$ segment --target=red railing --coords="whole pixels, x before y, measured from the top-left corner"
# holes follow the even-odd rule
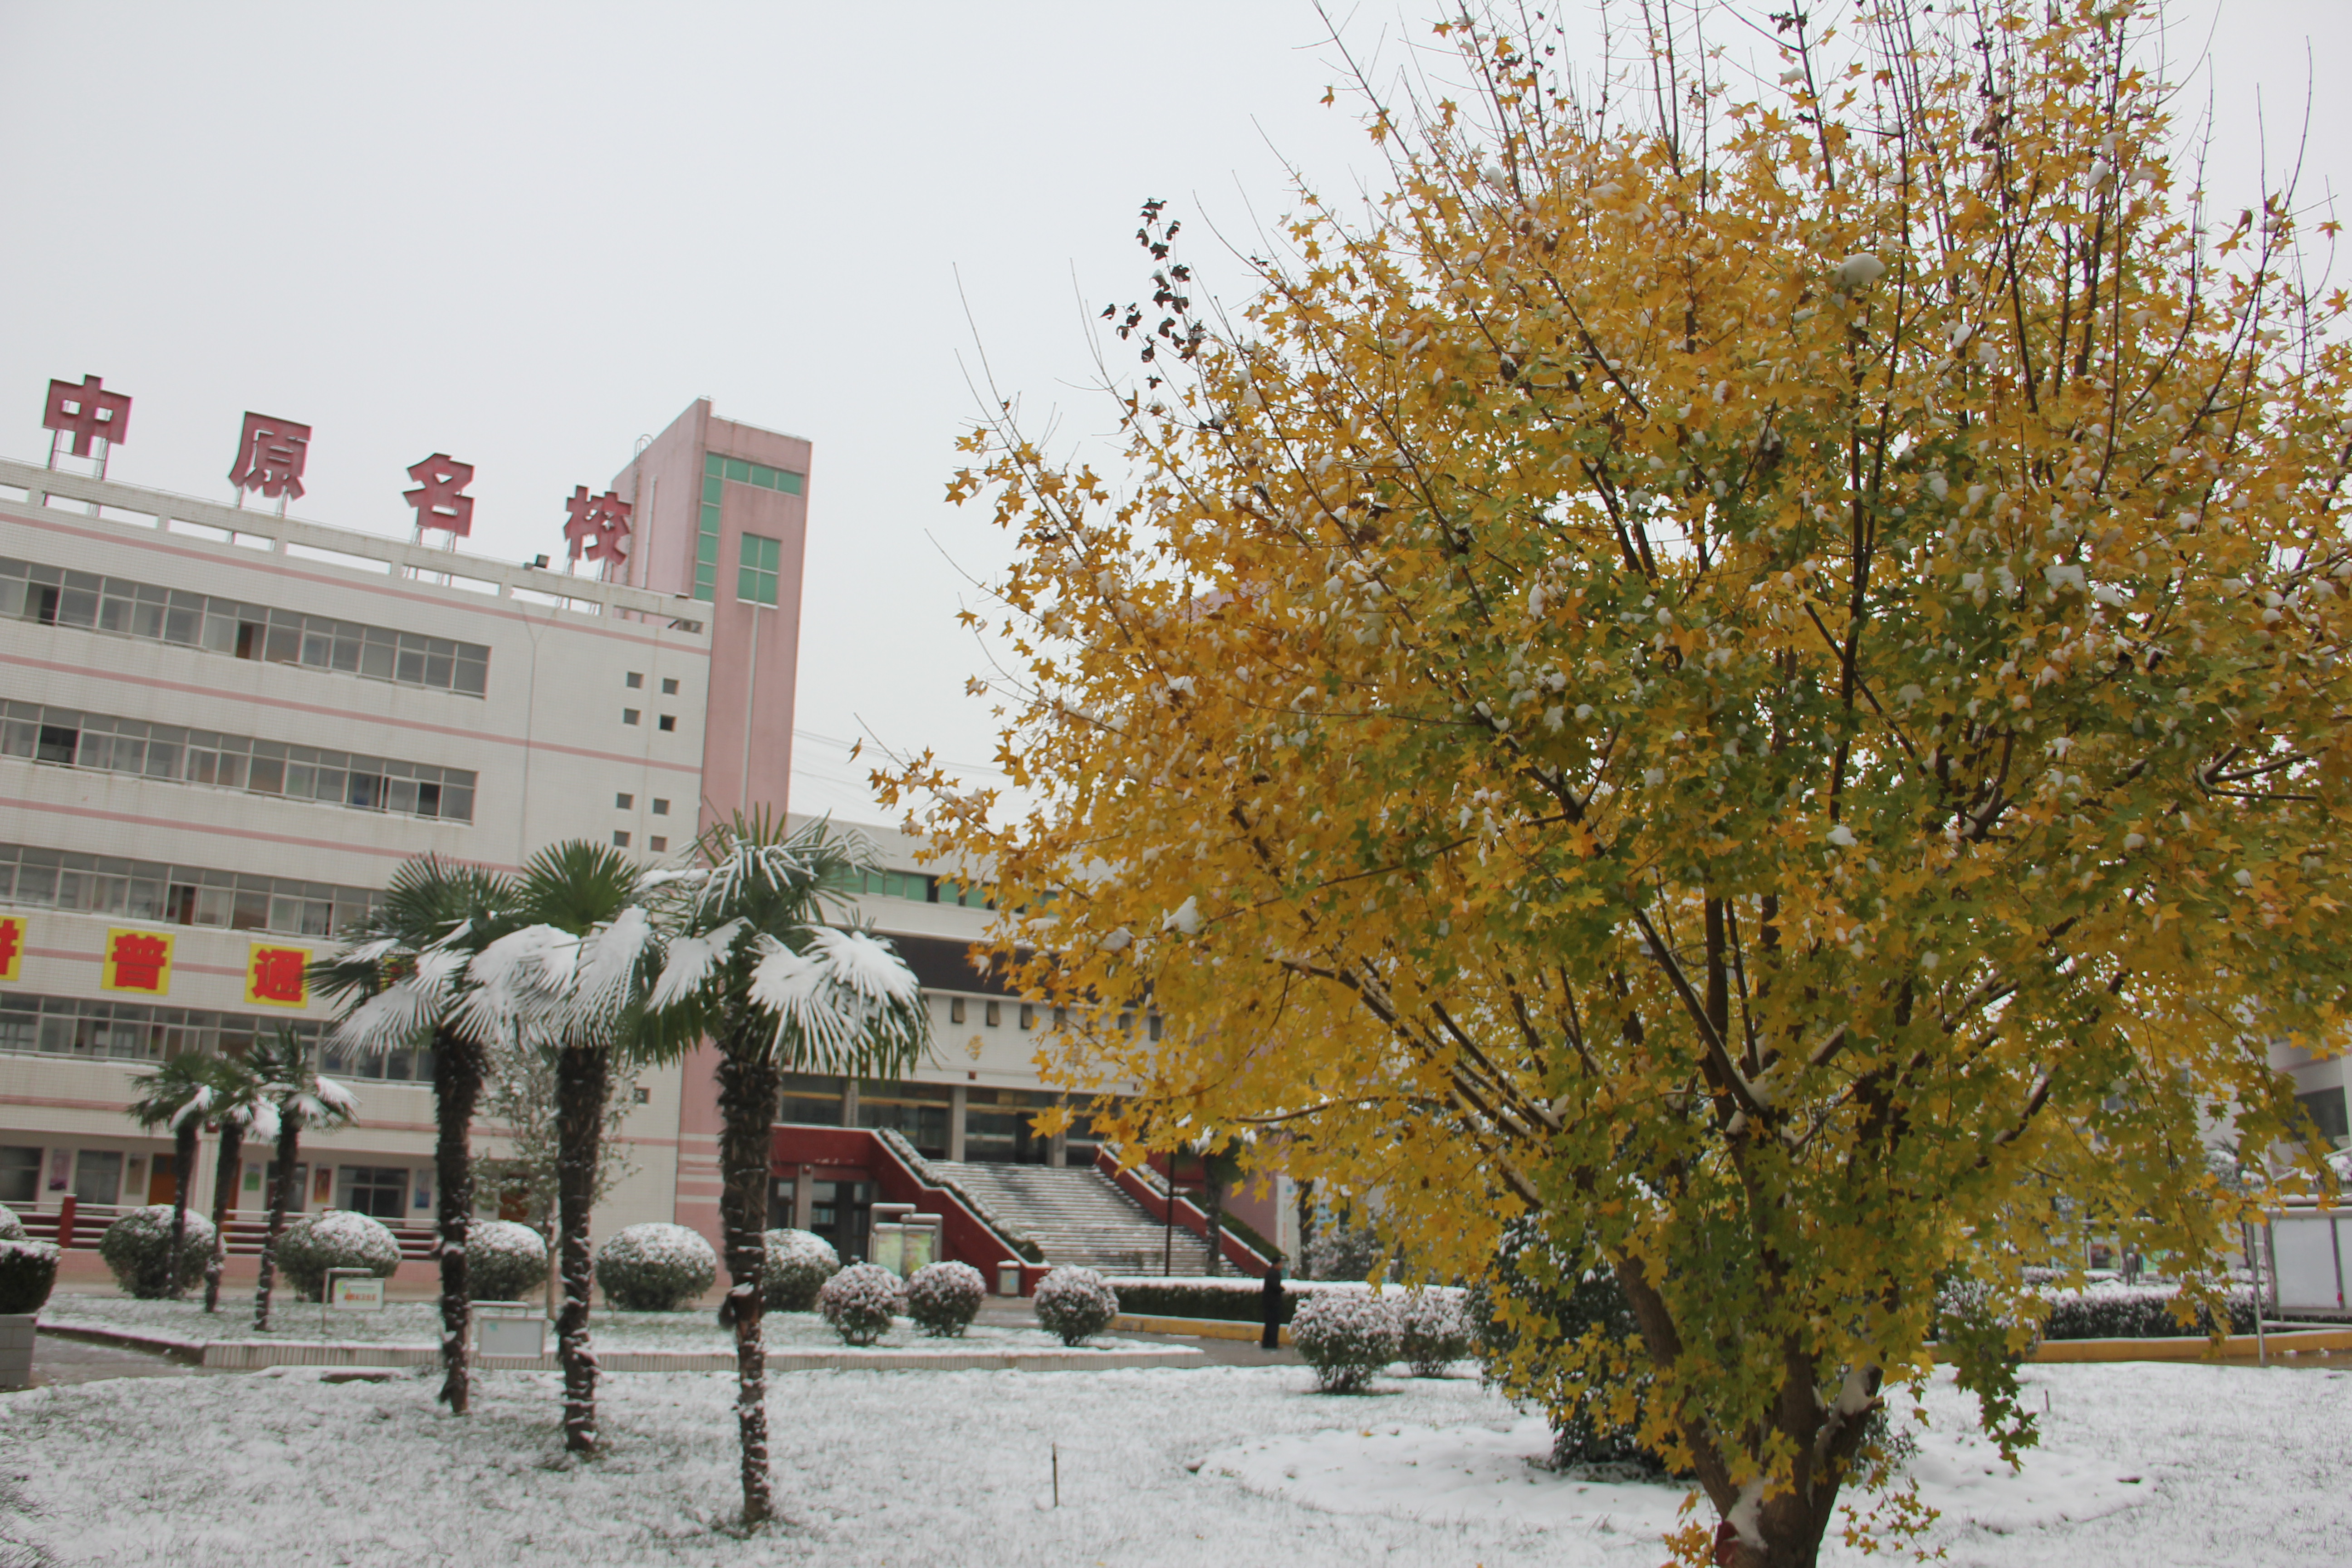
[[[791,1163],[831,1165],[869,1172],[885,1202],[913,1204],[919,1211],[941,1215],[943,1248],[948,1258],[980,1268],[992,1290],[999,1265],[1009,1262],[1021,1264],[1023,1292],[1029,1293],[1048,1268],[1023,1258],[982,1215],[973,1211],[954,1190],[925,1183],[872,1130],[795,1125],[779,1129],[777,1156]]]
[[[1122,1168],[1108,1151],[1097,1149],[1095,1168],[1141,1205],[1151,1217],[1164,1225],[1168,1223],[1170,1197],[1130,1168]],[[1272,1260],[1260,1255],[1232,1230],[1221,1227],[1219,1255],[1244,1274],[1262,1279],[1273,1266]],[[1180,1194],[1174,1195],[1175,1223],[1206,1242],[1208,1233],[1208,1217],[1205,1211]]]

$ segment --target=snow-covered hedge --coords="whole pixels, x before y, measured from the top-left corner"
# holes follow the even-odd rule
[[[1315,1370],[1324,1392],[1355,1393],[1400,1355],[1402,1337],[1394,1299],[1382,1296],[1335,1293],[1317,1296],[1303,1304],[1291,1324],[1295,1347]]]
[[[4,1205],[0,1205],[0,1240],[28,1240],[28,1234],[20,1218],[10,1209]]]
[[[549,1252],[544,1239],[535,1228],[512,1221],[474,1219],[468,1224],[467,1247],[467,1288],[471,1300],[517,1301],[545,1284],[549,1268]]]
[[[1034,1313],[1041,1325],[1058,1335],[1066,1345],[1075,1346],[1108,1327],[1121,1310],[1120,1297],[1097,1271],[1081,1267],[1065,1267],[1051,1270],[1038,1285],[1034,1302]]]
[[[2211,1313],[2199,1308],[2186,1325],[2174,1317],[2173,1306],[2179,1295],[2178,1288],[2104,1284],[2079,1290],[2044,1290],[2051,1308],[2041,1327],[2041,1337],[2048,1342],[2108,1338],[2185,1337],[2208,1334],[2213,1326]],[[2252,1334],[2254,1328],[2254,1303],[2250,1291],[2232,1291],[2228,1301],[2231,1332]]]
[[[0,1314],[37,1313],[47,1299],[55,1282],[61,1250],[51,1242],[0,1237]]]
[[[320,1300],[327,1274],[330,1269],[366,1269],[379,1278],[390,1278],[402,1259],[397,1240],[387,1227],[373,1217],[354,1212],[331,1208],[305,1216],[289,1225],[279,1240],[275,1256],[277,1266],[302,1300]]]
[[[874,1263],[859,1263],[841,1270],[825,1282],[818,1293],[818,1310],[846,1344],[868,1345],[889,1330],[903,1300],[899,1279],[890,1270]]]
[[[836,1250],[822,1237],[804,1230],[783,1228],[765,1232],[761,1285],[763,1306],[770,1310],[808,1311],[814,1308],[822,1287],[842,1268]]]
[[[595,1276],[610,1306],[629,1310],[672,1311],[688,1305],[710,1288],[717,1276],[718,1258],[708,1241],[693,1229],[665,1222],[649,1222],[625,1227],[606,1241],[597,1255]]]
[[[937,1337],[961,1337],[976,1315],[986,1295],[985,1280],[977,1269],[961,1261],[940,1261],[925,1266],[909,1278],[904,1289],[908,1313],[928,1334]]]
[[[1431,1289],[1407,1295],[1396,1307],[1401,1358],[1409,1363],[1415,1377],[1443,1376],[1452,1365],[1470,1354],[1472,1334],[1467,1316],[1458,1295]]]
[[[192,1210],[186,1214],[183,1245],[176,1272],[165,1266],[173,1223],[173,1205],[157,1204],[132,1210],[114,1221],[101,1236],[98,1251],[122,1289],[143,1300],[177,1296],[201,1279],[214,1243],[214,1227],[203,1215]]]

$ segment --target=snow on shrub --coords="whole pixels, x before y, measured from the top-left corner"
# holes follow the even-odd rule
[[[1401,1357],[1409,1363],[1415,1377],[1444,1376],[1451,1365],[1468,1355],[1471,1345],[1470,1325],[1458,1298],[1431,1289],[1407,1296],[1397,1310]]]
[[[320,1300],[330,1269],[365,1269],[378,1278],[390,1278],[400,1264],[399,1244],[390,1230],[374,1217],[351,1211],[329,1208],[289,1224],[278,1244],[275,1262],[301,1300]]]
[[[940,1261],[925,1266],[909,1278],[904,1289],[908,1315],[933,1337],[961,1337],[976,1315],[985,1297],[985,1282],[978,1269],[960,1261]]]
[[[512,1221],[474,1219],[468,1226],[466,1249],[467,1294],[472,1300],[517,1301],[545,1284],[549,1267],[548,1248],[541,1234],[530,1226]]]
[[[1066,1345],[1075,1346],[1108,1327],[1121,1309],[1118,1296],[1097,1271],[1081,1266],[1054,1268],[1040,1283],[1034,1296],[1034,1311],[1039,1323],[1060,1337]]]
[[[804,1230],[783,1228],[764,1232],[765,1253],[761,1281],[764,1308],[773,1310],[811,1311],[824,1283],[842,1269],[837,1251],[822,1237]]]
[[[889,1330],[903,1302],[900,1284],[896,1275],[879,1265],[859,1262],[835,1274],[822,1286],[817,1298],[818,1310],[846,1344],[869,1345]]]
[[[2096,1284],[2084,1290],[2044,1290],[2051,1304],[2039,1333],[2047,1342],[2087,1339],[2184,1337],[2209,1334],[2213,1325],[2212,1314],[2201,1306],[2194,1309],[2186,1325],[2174,1315],[2174,1305],[2179,1295],[2178,1288]],[[2255,1306],[2250,1290],[2232,1291],[2228,1300],[2229,1331],[2252,1333]]]
[[[0,1205],[0,1240],[29,1240],[28,1234],[21,1220],[13,1210]]]
[[[144,1300],[177,1296],[201,1279],[214,1243],[214,1230],[208,1220],[193,1211],[186,1214],[183,1245],[175,1278],[165,1263],[173,1225],[173,1205],[157,1205],[134,1209],[114,1221],[101,1236],[98,1252],[123,1289]]]
[[[49,1242],[0,1237],[0,1314],[37,1313],[48,1298],[56,1278],[60,1254],[58,1247]]]
[[[649,1222],[625,1227],[609,1239],[598,1252],[595,1275],[610,1306],[631,1310],[672,1311],[689,1304],[712,1286],[719,1263],[714,1250],[698,1231],[666,1222]]]
[[[1301,1304],[1292,1321],[1293,1342],[1304,1359],[1316,1369],[1321,1388],[1328,1393],[1354,1393],[1400,1355],[1402,1336],[1396,1307],[1391,1299],[1369,1294],[1318,1294]]]

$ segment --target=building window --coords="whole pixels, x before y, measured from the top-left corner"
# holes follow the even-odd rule
[[[640,672],[631,671],[625,673],[625,681],[626,688],[634,689],[642,688],[644,681],[644,675]]]
[[[665,714],[658,716],[657,727],[660,731],[667,732],[674,731],[676,728],[676,719],[674,715]]]
[[[778,1121],[801,1124],[839,1126],[843,1119],[843,1081],[840,1078],[802,1074],[785,1074]]]
[[[634,808],[634,794],[624,792],[617,792],[614,798],[614,808],[621,810],[629,810]]]
[[[966,1022],[966,1003],[963,997],[952,997],[950,1003],[950,1023],[960,1025]]]
[[[486,691],[488,647],[260,606],[120,579],[0,558],[0,616],[173,644],[255,660],[288,664],[480,697]]]
[[[772,606],[777,604],[781,541],[747,532],[740,536],[738,598],[742,601]]]
[[[1152,1012],[1148,1018],[1148,1035],[1150,1041],[1156,1043],[1162,1039],[1163,1025],[1161,1016]]]
[[[719,557],[723,493],[726,482],[745,483],[780,493],[800,495],[803,481],[799,474],[706,452],[698,525],[693,597],[705,602],[714,601]],[[774,604],[772,599],[752,601]]]
[[[993,902],[984,888],[961,883],[950,879],[938,879],[935,885],[934,901],[968,908],[993,910]]]
[[[851,893],[864,893],[929,902],[933,900],[931,879],[920,873],[869,868],[850,871],[844,879],[843,890]]]
[[[1019,1008],[1018,1026],[1023,1030],[1033,1030],[1035,1025],[1036,1010],[1033,1005],[1023,1004]]]
[[[986,1026],[993,1028],[1001,1026],[1001,1007],[999,1002],[990,1001],[985,1004],[984,1019]]]
[[[614,847],[623,848],[630,847],[631,835],[627,830],[614,830],[611,837]]]
[[[641,1084],[633,1086],[632,1102],[638,1105],[646,1105],[650,1103],[651,1098],[649,1088]]]
[[[649,837],[648,846],[650,851],[656,854],[666,852],[667,848],[667,840],[666,837],[658,836]]]
[[[13,991],[0,992],[0,1051],[97,1058],[160,1061],[192,1049],[218,1055],[243,1056],[256,1039],[287,1026],[307,1044],[318,1042],[321,1026],[318,1022],[257,1018],[250,1016],[40,995]],[[331,1073],[343,1071],[341,1062],[331,1058],[324,1069]]]
[[[625,725],[635,726],[640,722],[640,710],[634,708],[624,708],[622,715],[622,721]]]
[[[663,695],[675,695],[678,693],[679,688],[679,681],[674,678],[665,678],[660,685]]]
[[[323,937],[334,935],[367,915],[382,896],[370,889],[0,844],[0,902],[123,917],[141,921]]]
[[[2338,1142],[2352,1135],[2352,1116],[2347,1116],[2347,1092],[2341,1086],[2297,1095],[2297,1100],[2321,1141]]]
[[[667,816],[669,809],[669,800],[665,797],[654,797],[651,804],[652,816]]]
[[[471,822],[477,775],[470,771],[376,758],[156,723],[7,702],[0,704],[0,755],[174,782],[244,790],[250,793],[436,819]]]
[[[76,1166],[74,1189],[79,1205],[113,1205],[121,1202],[123,1157],[121,1152],[84,1149],[79,1152]]]
[[[404,1167],[342,1167],[339,1173],[345,1192],[340,1207],[383,1220],[399,1221],[405,1217],[409,1172]]]

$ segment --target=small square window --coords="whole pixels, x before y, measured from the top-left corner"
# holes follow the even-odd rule
[[[966,1001],[961,997],[950,998],[950,1023],[961,1025],[966,1021]]]
[[[660,685],[663,695],[677,695],[679,689],[679,681],[674,678],[665,678]]]
[[[670,732],[675,731],[677,722],[675,715],[664,714],[658,716],[657,727],[660,731]]]
[[[990,1001],[985,1004],[984,1021],[986,1026],[992,1028],[1000,1026],[1002,1022],[1001,1006],[998,1002]]]
[[[667,850],[667,840],[666,837],[658,836],[649,837],[648,844],[649,850],[654,853],[662,853]]]
[[[633,726],[637,725],[640,721],[640,710],[633,708],[624,708],[623,712],[623,721],[625,725]]]
[[[621,810],[629,810],[634,808],[634,795],[629,793],[616,793],[614,799],[614,808]]]
[[[1160,1015],[1154,1013],[1149,1016],[1148,1021],[1149,1037],[1150,1041],[1157,1043],[1162,1039],[1163,1030],[1163,1023]]]
[[[627,830],[615,830],[612,836],[613,845],[616,847],[626,848],[630,847],[631,836]]]
[[[656,816],[667,816],[669,811],[670,801],[664,797],[654,797],[651,803],[651,813]]]
[[[633,1086],[633,1103],[640,1105],[646,1105],[650,1103],[651,1097],[649,1088],[641,1084]]]
[[[644,677],[641,672],[630,671],[625,674],[625,686],[632,689],[643,688]]]
[[[1018,1026],[1024,1030],[1034,1029],[1037,1010],[1033,1005],[1024,1004],[1019,1008]]]

